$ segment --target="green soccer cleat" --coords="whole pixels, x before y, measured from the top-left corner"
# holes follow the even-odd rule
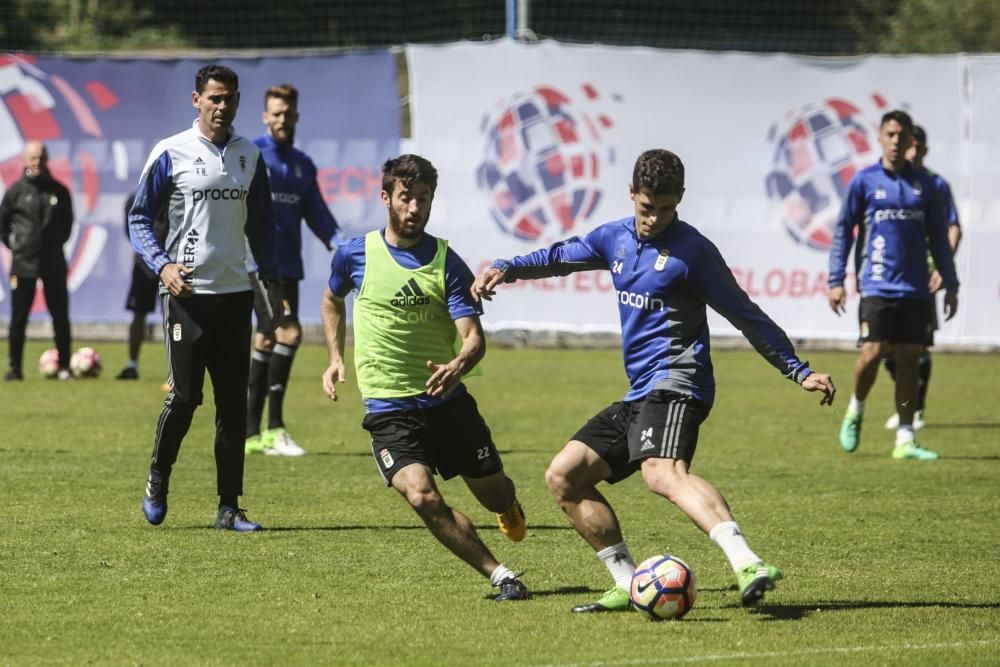
[[[759,562],[745,567],[736,574],[741,597],[742,606],[754,606],[760,601],[766,591],[774,589],[777,582],[783,578],[782,572],[774,566]]]
[[[850,453],[856,450],[859,444],[862,419],[861,414],[850,413],[846,413],[842,422],[839,436],[841,447],[845,452]]]
[[[575,606],[571,609],[573,613],[610,612],[629,611],[632,609],[630,593],[627,589],[616,586],[608,591],[597,601],[585,604]]]
[[[263,452],[265,445],[263,438],[261,434],[257,434],[246,438],[245,444],[245,453],[248,454]]]
[[[940,457],[938,453],[924,448],[919,445],[915,439],[893,448],[892,459],[908,459],[926,461],[936,460]]]

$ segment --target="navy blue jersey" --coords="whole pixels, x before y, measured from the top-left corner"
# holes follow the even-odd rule
[[[806,362],[800,361],[785,333],[756,305],[738,285],[716,246],[693,227],[677,218],[657,237],[640,239],[635,232],[635,218],[631,216],[596,227],[582,239],[574,237],[530,254],[496,262],[497,268],[506,268],[506,280],[559,276],[582,270],[610,269],[619,307],[625,368],[631,386],[624,400],[636,400],[656,389],[666,389],[713,403],[715,391],[706,304],[721,314],[747,337],[756,350],[785,376],[799,384],[811,373]]]
[[[328,285],[333,293],[342,298],[347,296],[351,291],[360,289],[365,276],[365,236],[353,238],[337,247],[331,263],[331,274]],[[467,265],[453,249],[448,247],[445,259],[445,280],[449,313],[453,320],[482,314],[481,304],[473,299],[470,290],[474,277]],[[430,263],[437,252],[437,238],[424,232],[422,239],[414,246],[409,248],[398,248],[388,243],[384,244],[392,257],[402,268],[415,269]],[[465,386],[461,384],[445,398],[423,395],[398,399],[365,399],[366,411],[371,412],[426,408],[441,404],[466,392]],[[385,229],[380,232],[384,241]]]
[[[317,182],[317,170],[311,159],[303,152],[293,147],[281,147],[270,134],[257,138],[254,143],[259,147],[267,168],[275,218],[277,250],[278,274],[281,279],[302,280],[304,276],[301,225],[303,219],[318,239],[331,249],[338,225],[322,198]]]
[[[899,173],[887,170],[880,161],[856,174],[851,181],[834,233],[829,260],[829,287],[843,286],[847,259],[854,241],[855,227],[859,227],[855,260],[859,289],[862,297],[905,298],[929,298],[927,257],[929,250],[941,274],[944,285],[950,292],[958,289],[958,283],[947,235],[947,206],[944,193],[932,174],[907,163]]]

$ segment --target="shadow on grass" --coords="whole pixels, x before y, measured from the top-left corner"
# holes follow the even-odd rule
[[[1000,602],[976,603],[946,602],[910,601],[823,601],[811,604],[791,605],[780,605],[764,604],[755,609],[756,614],[769,617],[767,620],[785,621],[790,620],[801,620],[817,612],[852,611],[870,609],[891,609],[895,608],[908,609],[933,608],[960,609],[1000,609]]]
[[[970,422],[942,423],[933,423],[925,424],[926,429],[930,430],[965,429],[1000,429],[1000,422]]]
[[[384,530],[428,530],[424,524],[413,524],[411,525],[351,525],[329,526],[289,526],[265,527],[265,532],[306,532],[315,531],[319,532],[330,531],[334,532],[341,531]],[[570,525],[537,525],[533,524],[529,526],[529,531],[562,531],[573,530]],[[475,525],[476,531],[486,531],[497,528],[494,524]]]
[[[308,456],[325,457],[373,457],[372,450],[365,450],[363,451],[352,451],[348,452],[336,451],[312,451],[308,452]],[[558,450],[552,449],[536,450],[528,449],[506,450],[500,448],[499,452],[502,456],[506,456],[528,454],[555,454]],[[22,450],[26,452],[32,450]],[[69,450],[65,450],[67,454]]]

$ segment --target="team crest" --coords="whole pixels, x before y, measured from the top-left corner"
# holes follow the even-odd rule
[[[394,460],[391,454],[387,449],[384,448],[380,450],[379,455],[385,468],[388,469],[392,467],[394,463]]]
[[[887,198],[887,193],[885,189],[881,188],[876,188],[874,195],[875,200],[883,200]]]
[[[656,260],[653,268],[657,271],[663,271],[669,257],[669,249],[664,248],[659,251],[659,255]]]
[[[860,324],[860,330],[861,338],[867,338],[869,334],[869,325],[867,321],[862,321]]]
[[[182,325],[179,323],[174,323],[172,330],[172,337],[174,342],[178,342],[182,340]]]
[[[918,181],[914,181],[912,184],[913,191],[916,196],[922,196],[922,184]]]

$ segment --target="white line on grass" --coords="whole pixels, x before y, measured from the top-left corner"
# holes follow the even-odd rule
[[[943,649],[957,649],[986,646],[1000,643],[1000,639],[941,643],[928,643],[924,644],[910,643],[864,646],[819,648],[788,651],[748,652],[738,652],[723,654],[712,654],[670,658],[643,658],[577,663],[549,663],[539,667],[604,667],[658,665],[709,662],[728,660],[778,658],[830,654],[846,654],[898,650],[913,651]]]

